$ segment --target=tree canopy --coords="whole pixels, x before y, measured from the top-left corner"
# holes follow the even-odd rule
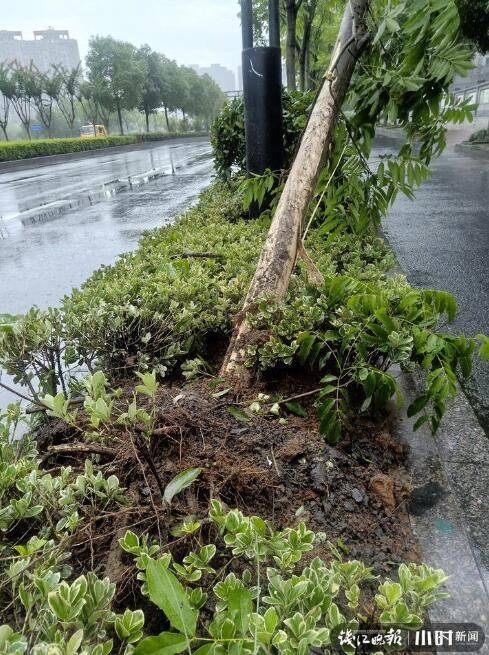
[[[112,115],[116,113],[120,133],[124,132],[123,113],[136,109],[145,116],[146,130],[150,129],[150,116],[161,112],[165,115],[167,131],[171,131],[169,113],[181,111],[187,120],[197,119],[208,128],[225,100],[224,94],[216,83],[207,75],[200,76],[193,69],[179,65],[146,45],[137,48],[130,43],[109,37],[91,37],[85,70],[80,66],[69,70],[57,63],[45,71],[40,71],[32,64],[25,66],[15,61],[2,63],[0,67],[0,125],[4,138],[8,139],[8,123],[13,110],[19,118],[29,139],[33,117],[38,119],[50,136],[54,122],[65,122],[72,135],[75,129],[75,121],[87,120],[92,124],[102,123],[108,127]]]
[[[461,31],[465,38],[474,45],[477,50],[481,53],[485,53],[489,51],[489,3],[485,0],[457,0],[457,4],[461,22]]]

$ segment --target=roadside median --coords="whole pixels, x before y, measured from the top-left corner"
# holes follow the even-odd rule
[[[159,133],[149,133],[83,138],[43,139],[28,141],[0,142],[0,163],[43,157],[101,150],[113,147],[134,145],[185,137],[204,137],[206,133]]]

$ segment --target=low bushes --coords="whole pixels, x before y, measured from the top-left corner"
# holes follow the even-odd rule
[[[211,140],[213,148],[215,165],[218,175],[222,179],[229,179],[233,170],[246,171],[246,163],[245,132],[244,125],[244,103],[242,98],[237,98],[224,107],[214,122],[211,129]],[[308,113],[314,99],[314,94],[310,92],[294,92],[284,89],[282,96],[284,133],[283,137],[284,149],[284,169],[289,167],[299,142],[300,137],[307,123]]]
[[[393,637],[398,629],[415,629],[421,626],[428,605],[445,597],[440,590],[445,574],[421,564],[400,565],[396,580],[374,581],[374,572],[360,561],[346,559],[347,547],[341,540],[325,549],[326,534],[310,530],[297,519],[305,509],[297,508],[294,523],[277,532],[268,521],[222,505],[211,477],[210,511],[195,510],[202,477],[218,463],[201,452],[209,438],[198,427],[202,409],[196,392],[170,387],[166,406],[158,392],[158,379],[181,373],[188,377],[216,372],[231,331],[233,315],[241,309],[270,219],[243,220],[242,196],[234,183],[215,183],[177,223],[146,234],[135,252],[123,254],[113,266],[102,267],[80,288],[64,299],[60,310],[33,310],[23,317],[0,316],[0,362],[56,420],[42,435],[15,437],[23,418],[17,404],[0,417],[0,528],[6,538],[0,547],[1,615],[0,652],[40,655],[93,655],[197,652],[221,653],[232,643],[235,653],[297,655],[318,647],[332,651],[340,633],[377,623]],[[321,432],[331,441],[338,441],[347,416],[384,405],[399,389],[388,368],[393,361],[408,369],[418,366],[427,372],[427,388],[409,411],[437,428],[447,396],[455,391],[455,372],[468,375],[476,340],[437,332],[441,316],[453,317],[456,305],[448,293],[410,288],[404,278],[388,276],[393,259],[384,242],[374,235],[329,234],[315,227],[305,242],[325,280],[320,287],[310,283],[306,267],[299,261],[284,303],[262,298],[250,319],[261,336],[248,351],[249,366],[280,379],[280,370],[294,369],[313,385]],[[281,411],[308,417],[295,397],[259,393],[238,405],[229,388],[212,394],[222,411],[246,427],[235,428],[253,448],[272,428],[249,434],[250,426],[266,414],[292,437]],[[169,480],[166,461],[182,462],[183,420],[194,426],[200,458]],[[179,447],[180,459],[161,455],[165,441]],[[125,379],[126,389],[110,388],[108,377]],[[253,469],[253,460],[242,458],[238,470]],[[333,453],[343,454],[333,447],[325,466],[335,468]],[[162,540],[161,525],[169,528],[172,539]],[[138,379],[131,392],[127,381],[136,371]],[[115,469],[104,460],[118,457],[121,465]],[[80,381],[80,367],[94,372]],[[301,467],[306,457],[287,456]],[[189,506],[177,495],[188,489]],[[231,469],[221,473],[228,489]],[[228,448],[238,448],[235,433]],[[77,466],[65,466],[76,454]],[[236,482],[240,500],[244,482]],[[270,452],[280,476],[273,445]],[[156,452],[164,463],[156,468]],[[108,553],[100,566],[99,552]],[[224,435],[233,434],[220,422]],[[189,405],[177,405],[188,395]]]
[[[206,134],[170,133],[155,132],[155,133],[134,134],[80,139],[82,138],[42,139],[28,141],[0,142],[0,162],[19,160],[38,157],[86,151],[95,150],[110,147],[128,145],[149,141],[162,141],[173,138],[188,136],[202,136]]]
[[[125,489],[116,475],[106,473],[107,466],[87,459],[83,466],[56,466],[48,471],[40,466],[40,458],[46,455],[28,433],[13,441],[9,436],[22,419],[18,407],[11,406],[6,414],[0,414],[0,530],[3,536],[0,545],[0,652],[4,655],[165,655],[181,653],[241,653],[245,655],[302,655],[314,648],[351,653],[341,639],[356,630],[377,625],[400,644],[407,631],[421,628],[428,607],[448,596],[441,588],[447,578],[442,571],[414,563],[396,566],[395,579],[378,576],[368,565],[347,555],[345,544],[327,542],[327,534],[309,529],[302,520],[277,531],[269,521],[229,508],[212,498],[207,511],[191,516],[181,515],[178,505],[185,496],[183,491],[196,492],[203,469],[184,469],[166,485],[156,524],[150,505],[131,506],[140,484]],[[86,404],[99,414],[107,395],[103,380],[93,375],[86,387],[93,396]],[[139,388],[138,397],[153,393],[154,381],[149,380]],[[160,528],[171,526],[170,540],[162,542]],[[100,540],[107,532],[111,546],[106,554]],[[120,565],[121,577],[108,563],[111,558]],[[100,565],[102,554],[108,555],[105,568]],[[126,415],[125,432],[131,429]],[[71,456],[77,446],[71,441]],[[125,459],[125,470],[132,470]]]
[[[111,375],[122,375],[130,369],[153,370],[162,376],[182,372],[189,377],[203,370],[218,372],[220,351],[228,342],[234,316],[240,309],[257,261],[269,221],[264,215],[255,221],[242,220],[242,198],[234,183],[217,183],[203,193],[199,204],[186,213],[176,224],[152,232],[144,236],[137,251],[123,254],[114,266],[102,267],[81,287],[63,300],[61,311],[40,312],[35,309],[22,318],[6,317],[0,328],[0,364],[28,388],[35,377],[43,382],[43,390],[53,395],[67,384],[60,362],[64,359],[65,366],[102,367]],[[357,235],[346,232],[328,236],[321,228],[311,230],[306,244],[325,280],[319,288],[309,282],[307,267],[299,262],[284,302],[278,304],[264,297],[249,320],[264,337],[248,348],[248,366],[263,373],[290,367],[314,371],[320,382],[317,399],[321,432],[332,442],[338,441],[352,409],[363,412],[381,408],[400,391],[389,369],[394,362],[406,369],[422,368],[426,375],[426,389],[408,410],[411,415],[421,413],[417,427],[428,421],[434,431],[438,428],[448,397],[457,392],[456,375],[469,376],[475,348],[488,355],[489,343],[486,337],[470,338],[437,332],[442,317],[452,320],[457,310],[453,297],[447,292],[412,288],[403,277],[387,275],[393,259],[383,241],[373,235]]]
[[[489,130],[487,129],[482,129],[477,131],[476,131],[471,134],[468,140],[471,143],[488,143],[489,141]]]

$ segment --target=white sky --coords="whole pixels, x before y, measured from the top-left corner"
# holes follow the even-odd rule
[[[23,0],[4,0],[6,6],[2,12],[0,29],[22,30],[24,38],[31,38],[34,29],[45,29],[49,26],[59,29],[68,29],[72,37],[78,40],[82,59],[86,54],[89,36],[97,34],[108,35],[132,42],[136,47],[146,42],[154,49],[183,64],[199,64],[204,66],[219,62],[235,71],[240,62],[241,36],[238,14],[239,8],[237,0]]]

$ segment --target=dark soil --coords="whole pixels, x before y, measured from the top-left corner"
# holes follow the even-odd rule
[[[387,421],[380,424],[366,418],[352,417],[351,425],[342,442],[336,447],[327,445],[318,433],[312,399],[300,400],[309,413],[307,419],[289,415],[287,425],[280,425],[276,417],[252,415],[247,422],[237,421],[227,410],[235,401],[227,396],[216,399],[205,382],[185,387],[167,386],[159,390],[156,428],[146,451],[141,435],[133,434],[116,425],[112,438],[104,444],[112,450],[94,455],[105,475],[116,474],[127,489],[130,503],[121,510],[96,515],[74,536],[71,548],[75,565],[79,570],[90,568],[108,575],[119,584],[120,593],[131,592],[134,569],[131,558],[122,556],[118,541],[127,529],[149,533],[171,548],[177,558],[192,548],[192,536],[185,543],[171,536],[171,529],[189,515],[201,518],[207,516],[210,498],[218,498],[230,508],[237,507],[247,514],[256,514],[268,519],[277,530],[304,521],[312,530],[325,533],[330,541],[336,542],[349,558],[357,558],[372,566],[376,573],[387,574],[402,561],[419,561],[416,542],[411,531],[406,507],[410,491],[404,467],[405,448],[394,440]],[[75,433],[59,422],[50,422],[41,430],[39,437],[44,469],[51,469],[68,464],[81,469],[88,453],[77,450]],[[169,513],[162,504],[160,491],[178,472],[191,467],[202,467],[202,473],[192,486],[174,499]],[[325,544],[311,554],[330,557]],[[291,381],[297,395],[305,388],[297,390],[297,381]],[[69,450],[58,449],[64,443]],[[49,454],[54,445],[58,451]]]

